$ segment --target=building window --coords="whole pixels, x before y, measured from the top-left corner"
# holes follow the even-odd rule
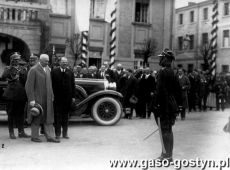
[[[149,4],[149,0],[136,0],[135,16],[135,22],[142,22],[147,23],[148,21],[148,16]]]
[[[224,73],[228,73],[229,71],[229,65],[222,65],[222,72]]]
[[[189,43],[189,48],[190,50],[194,49],[194,35],[189,35],[190,42]]]
[[[179,24],[182,25],[183,23],[183,14],[179,14]]]
[[[182,37],[178,37],[178,50],[183,50],[183,37],[181,36]]]
[[[202,45],[207,45],[208,43],[208,33],[202,33],[202,43],[201,41]]]
[[[190,14],[190,22],[193,23],[194,21],[194,11],[191,11]]]
[[[105,17],[105,0],[91,0],[90,3],[91,3],[90,6],[90,17],[93,18],[97,18],[104,19]]]
[[[59,14],[61,14],[66,15],[67,13],[67,0],[57,0],[59,1],[55,0],[50,0],[50,2],[52,9],[52,13]]]
[[[204,8],[203,11],[203,20],[207,20],[208,18],[208,8]]]
[[[137,68],[143,67],[143,61],[139,60],[135,60],[134,63],[134,69],[139,69]]]
[[[224,30],[223,33],[223,47],[229,47],[229,30]]]
[[[224,3],[224,10],[223,14],[224,16],[229,15],[229,3]]]

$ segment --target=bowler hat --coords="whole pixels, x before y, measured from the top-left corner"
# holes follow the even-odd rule
[[[43,110],[41,105],[37,103],[35,103],[35,104],[32,108],[31,106],[30,113],[32,116],[38,116],[39,114],[43,114]]]

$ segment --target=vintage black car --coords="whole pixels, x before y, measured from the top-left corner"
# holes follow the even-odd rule
[[[70,114],[70,116],[75,117],[73,118],[83,117],[80,115],[84,115],[84,117],[90,117],[94,119],[99,125],[106,125],[104,126],[112,125],[116,124],[120,119],[122,114],[122,106],[120,102],[121,98],[122,100],[122,95],[116,91],[115,92],[115,87],[113,84],[109,84],[107,80],[101,79],[76,78],[75,81],[76,86],[75,87],[76,93],[75,100],[76,98],[75,103],[72,104],[72,110]],[[7,85],[7,81],[0,81],[0,110],[5,110],[5,105],[6,103],[2,96],[4,89]]]

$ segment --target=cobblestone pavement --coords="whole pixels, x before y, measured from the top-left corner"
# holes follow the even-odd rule
[[[0,123],[0,145],[4,144],[4,148],[0,148],[0,170],[12,170],[16,169],[29,170],[43,169],[54,170],[66,170],[70,169],[79,170],[91,170],[98,169],[102,170],[117,169],[142,169],[140,168],[110,168],[109,160],[120,159],[141,160],[145,159],[147,160],[157,158],[161,151],[161,147],[158,133],[154,134],[148,139],[144,141],[142,140],[157,127],[153,118],[149,119],[136,119],[130,120],[122,119],[117,125],[108,127],[98,126],[93,121],[75,121],[71,122],[69,132],[70,140],[62,139],[60,144],[46,142],[44,136],[42,136],[43,143],[33,143],[28,139],[22,139],[10,140],[8,136],[7,123],[2,121]],[[230,109],[220,112],[213,111],[188,113],[185,121],[177,120],[174,129],[175,144],[174,151],[174,159],[196,159],[197,156],[201,159],[225,159],[230,156],[230,135],[223,132],[223,127],[230,115]],[[160,169],[174,169],[174,165],[167,168],[157,168]],[[187,168],[186,169],[198,170],[201,168]],[[26,132],[30,134],[30,128],[26,128]]]

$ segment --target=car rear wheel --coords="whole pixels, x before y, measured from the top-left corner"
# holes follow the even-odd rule
[[[92,116],[96,122],[100,125],[105,125],[107,126],[116,124],[120,119],[121,117],[122,112],[122,108],[120,102],[116,99],[109,97],[104,97],[102,98],[101,98],[95,102],[92,108]]]

